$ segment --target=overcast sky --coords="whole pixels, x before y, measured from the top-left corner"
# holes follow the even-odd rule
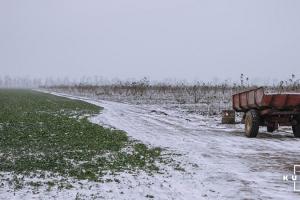
[[[122,79],[147,77],[157,80],[172,78],[192,80],[197,79],[207,81],[216,78],[223,79],[230,78],[234,80],[239,78],[241,73],[247,74],[250,78],[271,79],[285,79],[293,73],[300,78],[300,0],[294,0],[183,0],[51,0],[0,0],[0,75],[43,77],[63,77],[67,76],[71,78],[96,75],[111,78],[118,77]]]

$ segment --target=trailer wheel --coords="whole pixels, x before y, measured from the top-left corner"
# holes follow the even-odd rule
[[[274,126],[267,126],[267,132],[271,133],[275,131],[275,130]]]
[[[299,138],[300,138],[300,124],[299,123],[296,125],[292,126],[294,137]]]
[[[255,110],[251,110],[246,113],[245,122],[245,135],[248,137],[252,138],[257,136],[259,129],[260,122],[260,118],[258,112]]]

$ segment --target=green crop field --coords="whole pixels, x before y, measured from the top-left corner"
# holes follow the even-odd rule
[[[73,100],[48,94],[27,90],[8,90],[2,89],[0,92],[0,177],[8,173],[12,175],[10,179],[1,180],[1,182],[6,181],[13,182],[15,187],[22,187],[24,177],[42,177],[49,178],[57,176],[82,180],[102,181],[103,175],[108,173],[112,174],[124,171],[130,171],[143,170],[150,173],[159,170],[155,163],[160,159],[161,150],[158,148],[149,148],[143,144],[128,139],[126,133],[116,130],[107,129],[88,121],[87,117],[97,114],[101,112],[101,108],[81,101]],[[38,185],[38,182],[31,182],[32,185]],[[49,186],[56,183],[48,182]],[[19,180],[20,174],[23,179]]]

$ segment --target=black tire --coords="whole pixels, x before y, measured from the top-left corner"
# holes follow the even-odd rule
[[[293,126],[292,127],[293,132],[294,136],[294,137],[299,138],[300,138],[300,116],[296,116],[295,118],[297,122],[297,124]]]
[[[271,133],[275,131],[275,128],[272,126],[267,126],[267,132]]]
[[[260,122],[260,118],[259,113],[255,110],[251,110],[246,113],[245,122],[245,135],[248,137],[252,138],[257,136],[259,129]]]
[[[292,126],[294,137],[299,138],[300,138],[300,124],[299,123],[296,125]]]

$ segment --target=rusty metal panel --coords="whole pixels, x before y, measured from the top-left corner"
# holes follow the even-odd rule
[[[287,97],[289,96],[285,95],[273,95],[273,98],[269,106],[275,108],[279,109],[283,109],[286,105]]]
[[[239,99],[239,95],[237,94],[238,95],[233,95],[232,101],[233,105],[233,108],[236,110],[241,110],[241,108],[239,104],[240,104]]]
[[[281,110],[288,109],[292,109],[297,107],[300,108],[300,94],[273,94],[271,95],[265,95],[263,99],[263,102],[264,106],[276,109],[283,109]]]
[[[251,107],[252,108],[256,106],[255,101],[255,91],[250,91],[248,94],[248,100],[247,104],[248,102],[248,107]]]
[[[237,111],[241,111],[248,110],[252,108],[257,108],[259,103],[260,103],[262,98],[264,94],[264,92],[263,88],[259,88],[257,89],[251,90],[235,94],[232,99],[233,99],[233,109]]]
[[[298,94],[265,94],[263,88],[258,88],[256,89],[243,92],[233,95],[233,109],[237,111],[242,111],[244,112],[252,108],[261,110],[266,109],[283,110],[300,109],[300,93]]]
[[[265,95],[264,93],[264,89],[262,88],[258,88],[255,92],[255,96],[256,106],[263,106],[262,101]]]
[[[240,96],[240,104],[241,108],[246,109],[248,109],[248,102],[247,93],[241,93]]]
[[[289,94],[288,97],[288,99],[286,103],[288,106],[297,107],[297,105],[300,109],[300,94]]]

